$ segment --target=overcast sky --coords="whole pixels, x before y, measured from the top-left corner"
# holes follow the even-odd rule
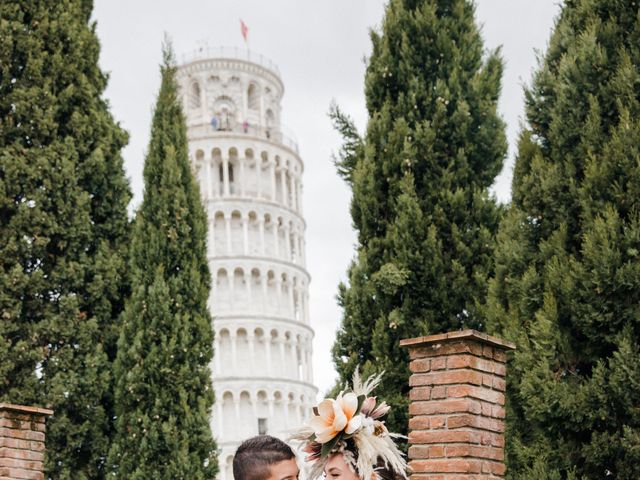
[[[310,289],[310,315],[316,334],[314,342],[314,367],[316,384],[322,393],[331,387],[335,379],[330,350],[342,314],[335,301],[338,283],[346,278],[346,271],[354,253],[355,238],[349,214],[350,191],[337,175],[330,158],[340,145],[340,138],[332,129],[327,113],[332,98],[354,118],[363,132],[367,121],[363,94],[364,58],[370,54],[369,29],[380,25],[386,1],[378,0],[277,0],[96,0],[94,14],[102,47],[101,67],[111,74],[107,95],[114,116],[130,134],[129,146],[124,150],[125,164],[134,194],[133,208],[140,203],[142,191],[142,167],[149,136],[152,109],[159,86],[159,67],[163,32],[170,33],[178,58],[202,45],[243,46],[239,19],[249,26],[249,48],[273,60],[279,67],[285,87],[282,120],[297,136],[304,165],[304,210],[307,223],[307,265],[312,278]],[[515,139],[523,113],[522,86],[529,82],[536,60],[536,50],[544,50],[558,9],[559,0],[478,0],[477,18],[482,27],[486,47],[492,49],[501,45],[506,63],[500,110],[508,125],[509,158],[495,186],[495,193],[501,201],[508,202]]]

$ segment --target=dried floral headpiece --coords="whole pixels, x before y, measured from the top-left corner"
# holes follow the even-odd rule
[[[343,453],[345,460],[363,480],[375,480],[375,467],[381,460],[385,466],[405,478],[407,465],[402,453],[397,447],[393,439],[403,436],[389,432],[381,418],[389,412],[390,407],[384,402],[376,406],[376,397],[369,395],[381,381],[382,374],[371,376],[362,384],[358,370],[353,375],[352,391],[343,391],[334,399],[324,399],[314,410],[314,415],[309,424],[293,431],[291,439],[303,441],[303,451],[307,454],[306,461],[313,463],[308,475],[311,480],[321,477],[331,453]]]

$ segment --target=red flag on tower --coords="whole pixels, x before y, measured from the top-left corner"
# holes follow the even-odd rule
[[[248,41],[248,32],[249,30],[247,26],[242,19],[240,19],[241,33],[244,39],[245,43],[249,42]]]

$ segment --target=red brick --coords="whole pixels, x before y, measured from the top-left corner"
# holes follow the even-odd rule
[[[429,400],[431,397],[431,393],[432,387],[427,386],[425,387],[416,387],[411,389],[409,397],[413,401],[420,401]]]
[[[484,463],[488,463],[490,473],[497,475],[503,476],[506,472],[506,466],[501,462],[486,462]]]
[[[0,427],[0,438],[5,437],[27,440],[32,440],[37,441],[44,442],[45,437],[44,433],[40,432],[35,432],[30,430],[20,429],[13,429],[2,427]]]
[[[412,460],[409,465],[413,472],[436,473],[480,473],[482,470],[482,461],[477,459],[453,459],[447,458],[445,459],[417,460]]]
[[[506,351],[496,349],[494,352],[493,358],[497,361],[502,363],[506,363],[507,358],[506,353]]]
[[[0,447],[0,459],[4,458],[8,458],[21,459],[31,461],[44,461],[44,452],[35,452],[28,450],[8,448],[9,447]]]
[[[441,458],[445,456],[445,447],[442,445],[433,445],[429,446],[429,457],[427,458]]]
[[[409,448],[408,453],[408,457],[411,459],[416,459],[443,458],[445,455],[445,447],[441,445],[414,445]]]
[[[477,429],[500,433],[504,432],[504,422],[501,420],[495,419],[477,415],[456,415],[448,418],[447,423],[447,427],[451,429],[470,427]]]
[[[44,463],[41,461],[30,461],[20,460],[8,458],[0,458],[0,466],[5,467],[21,468],[23,469],[30,470],[43,471],[44,467]]]
[[[409,443],[413,445],[420,444],[432,444],[455,443],[470,443],[479,444],[483,437],[477,432],[466,430],[457,430],[445,431],[414,431],[409,433]]]
[[[482,385],[483,380],[483,376],[481,373],[471,370],[463,370],[443,371],[428,373],[411,375],[410,380],[410,386],[438,385],[457,384],[465,384]]]
[[[431,417],[427,416],[414,416],[409,419],[409,430],[426,430],[430,429],[431,421]]]
[[[468,397],[486,401],[498,404],[504,404],[504,394],[490,389],[469,385],[456,385],[447,387],[447,396],[451,398],[461,398]]]
[[[12,438],[8,438],[0,438],[0,447],[8,447],[18,449],[22,449],[34,451],[44,451],[45,447],[43,442],[16,439]]]
[[[448,415],[440,415],[438,416],[432,416],[431,419],[431,429],[434,430],[438,429],[442,429],[446,427],[446,421],[448,417]]]
[[[504,363],[496,362],[494,364],[494,373],[499,376],[504,377],[506,376],[506,366]]]
[[[437,401],[435,400],[420,402],[412,402],[409,407],[409,411],[410,415],[428,415],[452,413],[480,413],[480,403],[474,400],[468,399],[446,399]]]
[[[492,360],[471,355],[452,355],[447,357],[447,369],[454,369],[469,368],[489,373],[493,373],[497,364],[496,362]]]
[[[496,405],[492,406],[492,411],[491,416],[495,418],[503,419],[506,417],[506,413],[505,408],[500,406]]]
[[[429,357],[437,357],[455,354],[466,353],[472,353],[472,350],[478,352],[477,348],[472,348],[472,345],[464,342],[454,342],[452,343],[433,344],[412,348],[410,348],[410,359],[424,358]],[[480,346],[480,355],[482,350]]]
[[[0,417],[0,427],[4,427],[13,429],[26,430],[41,432],[45,432],[45,423],[32,422],[21,420],[23,421],[10,418],[6,418]]]
[[[44,473],[40,472],[18,468],[10,468],[0,467],[0,475],[9,477],[9,478],[17,480],[44,480]]]
[[[411,445],[408,450],[408,459],[425,459],[430,458],[429,453],[429,445]]]
[[[447,458],[456,457],[470,457],[501,461],[504,459],[504,453],[502,449],[487,446],[467,445],[462,444],[460,445],[447,445],[445,448],[445,454]]]
[[[0,410],[0,418],[4,418],[19,421],[39,423],[45,423],[45,416],[41,415],[35,415],[33,416],[29,414],[23,413],[18,413],[11,411],[4,410]]]
[[[431,369],[432,371],[437,370],[443,370],[447,367],[447,362],[446,357],[436,357],[431,359]]]
[[[489,359],[493,359],[494,355],[494,350],[491,346],[485,345],[484,344],[482,355],[487,358]]]
[[[438,399],[442,399],[447,397],[446,387],[444,386],[433,386],[435,387],[430,387],[432,388],[431,395],[431,399],[437,400]]]
[[[420,358],[410,362],[410,372],[416,373],[427,372],[431,370],[430,364],[431,362],[431,358]]]

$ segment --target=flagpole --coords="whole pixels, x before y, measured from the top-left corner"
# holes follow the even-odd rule
[[[250,52],[248,36],[249,29],[242,19],[238,19],[240,20],[240,26],[241,34],[244,40],[245,45],[247,52],[247,61],[250,61]]]

